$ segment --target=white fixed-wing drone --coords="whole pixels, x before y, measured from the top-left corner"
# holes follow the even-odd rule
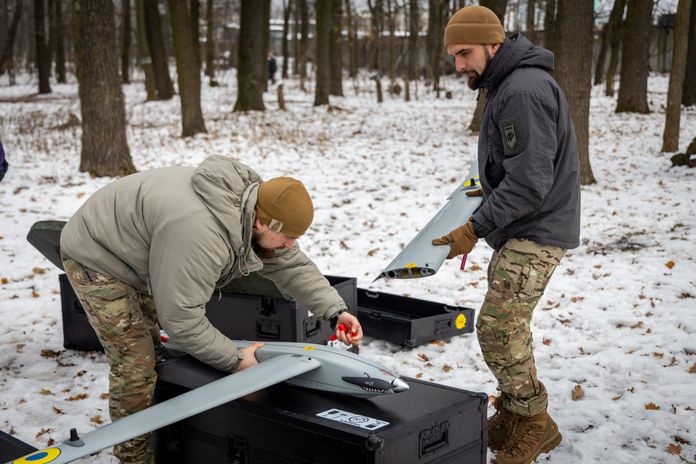
[[[7,464],[60,464],[67,463],[231,401],[283,381],[302,387],[365,398],[377,395],[408,391],[408,384],[390,371],[355,354],[322,345],[286,342],[267,342],[256,353],[259,364],[213,382],[96,429],[79,437],[75,430],[71,430],[70,438],[58,444],[32,453],[12,461]],[[248,346],[252,342],[234,341],[240,349]]]

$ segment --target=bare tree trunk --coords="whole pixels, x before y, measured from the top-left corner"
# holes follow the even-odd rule
[[[536,42],[536,34],[535,30],[536,24],[536,0],[527,0],[526,28],[526,35],[532,42]]]
[[[342,86],[343,48],[342,25],[342,0],[331,0],[331,20],[329,54],[330,60],[330,76],[329,91],[330,95],[339,96],[343,96]]]
[[[332,13],[331,4],[332,0],[317,0],[315,7],[316,9],[316,38],[315,42],[316,52],[316,77],[314,106],[329,105],[330,77],[330,36]]]
[[[595,67],[594,80],[594,85],[600,85],[603,81],[605,74],[605,69],[606,57],[609,50],[610,28],[612,26],[608,22],[600,32],[601,42],[600,49]]]
[[[669,83],[668,92],[665,124],[663,140],[662,152],[678,152],[679,144],[681,105],[687,53],[690,13],[692,0],[679,0],[674,31],[672,66]]]
[[[147,99],[149,101],[156,100],[158,95],[154,70],[147,37],[145,13],[145,2],[150,0],[135,0],[136,10],[136,16],[138,40],[138,50],[140,63],[145,75],[145,84]]]
[[[288,0],[287,5],[284,1],[283,11],[284,15],[282,45],[282,50],[283,60],[282,71],[281,75],[283,79],[288,79],[289,57],[289,45],[288,41],[289,27],[290,13],[292,9],[292,0]]]
[[[300,8],[301,24],[300,58],[299,68],[300,70],[300,86],[303,91],[306,91],[304,85],[307,75],[307,69],[306,65],[309,49],[309,14],[307,0],[298,0]]]
[[[389,89],[390,93],[392,92],[396,79],[396,45],[395,43],[396,39],[395,35],[396,31],[396,12],[393,4],[393,0],[387,0],[387,9],[386,16],[388,23],[388,28],[389,32],[387,48],[388,74],[390,82]]]
[[[483,90],[478,93],[477,104],[469,128],[471,132],[475,133],[479,132],[483,114],[487,100],[487,93]],[[502,24],[503,22],[507,4],[507,0],[481,0],[480,4],[490,9],[497,15]]]
[[[206,9],[206,65],[205,74],[209,77],[211,85],[213,85],[215,74],[215,68],[214,64],[215,54],[214,20],[213,4],[214,0],[207,0]]]
[[[614,81],[621,51],[621,38],[623,27],[623,16],[625,9],[626,0],[615,0],[609,20],[609,26],[607,32],[609,36],[610,48],[610,59],[608,68],[606,74],[606,80],[605,95],[614,97]]]
[[[650,27],[651,23],[653,2],[645,0],[628,0],[628,11],[623,36],[623,48],[620,79],[620,85],[616,112],[626,112],[649,113],[650,109],[647,100],[647,84],[649,68]]]
[[[167,52],[163,35],[162,24],[158,0],[145,0],[144,8],[145,28],[146,39],[151,59],[152,72],[157,93],[157,100],[170,100],[174,95],[174,90],[173,83],[169,74],[169,70]]]
[[[555,45],[555,40],[556,4],[556,0],[545,0],[544,32],[544,47],[549,50],[553,52]]]
[[[82,117],[82,143],[80,171],[89,173],[94,176],[122,176],[135,172],[127,143],[125,107],[119,73],[118,54],[113,52],[118,49],[112,0],[79,0],[79,26],[80,45],[78,54],[79,86],[79,93]]]
[[[380,77],[384,71],[384,46],[383,42],[384,18],[384,9],[383,0],[375,0],[374,6],[372,5],[372,1],[368,0],[368,7],[371,13],[371,22],[372,26],[371,31],[371,39],[373,51],[373,68],[377,70]]]
[[[55,52],[56,29],[55,16],[54,0],[47,0],[44,4],[45,8],[47,5],[48,27],[48,44],[49,64],[48,69],[49,79],[52,75],[52,69],[54,60]]]
[[[262,0],[263,8],[264,8],[263,13],[264,17],[263,22],[263,51],[262,55],[266,61],[267,65],[263,67],[264,76],[263,87],[263,92],[268,91],[268,82],[270,78],[268,61],[267,57],[269,56],[270,48],[270,6],[271,0]]]
[[[554,72],[554,76],[566,96],[570,109],[578,147],[582,185],[592,184],[596,182],[591,168],[589,154],[589,110],[592,81],[591,69],[592,59],[593,15],[594,0],[558,0],[558,9],[555,47],[556,51],[556,64]]]
[[[685,75],[683,87],[683,92],[682,103],[686,106],[690,106],[696,104],[696,1],[692,1],[689,24],[689,29],[688,50],[687,54]]]
[[[191,33],[192,22],[185,2],[177,0],[168,0],[173,42],[176,59],[179,91],[182,115],[182,137],[192,136],[198,133],[206,133],[201,107],[200,94],[201,89],[200,74],[200,64],[196,60],[196,53],[194,49],[194,40]]]
[[[429,25],[427,38],[429,51],[429,79],[431,79],[433,86],[433,90],[439,89],[440,73],[440,64],[443,51],[443,34],[445,23],[445,16],[448,5],[447,0],[429,0]]]
[[[408,47],[409,51],[408,76],[409,81],[417,80],[419,76],[418,67],[419,69],[419,63],[418,44],[420,31],[419,10],[418,0],[410,0],[409,5],[409,32]]]
[[[293,59],[293,75],[299,75],[300,48],[299,44],[300,24],[300,19],[299,0],[289,0],[290,4],[293,8],[293,33],[292,37]]]
[[[4,46],[0,54],[0,76],[7,70],[11,75],[11,69],[13,65],[13,50],[18,28],[20,21],[22,9],[22,0],[16,0],[11,23]]]
[[[284,84],[280,83],[277,87],[277,98],[280,112],[281,111],[285,111],[286,107],[284,97]]]
[[[200,0],[188,0],[190,7],[189,15],[191,36],[193,47],[194,57],[196,61],[196,65],[199,73],[201,68],[200,34]]]
[[[36,56],[36,63],[38,71],[38,90],[40,94],[51,93],[51,89],[49,79],[50,75],[51,61],[50,51],[47,42],[45,23],[45,17],[44,0],[34,0],[34,20],[35,34]]]
[[[354,78],[357,76],[358,69],[357,58],[358,47],[357,32],[357,24],[355,24],[352,12],[351,0],[345,0],[346,22],[348,29],[349,51],[349,77]]]
[[[130,48],[131,42],[131,23],[130,0],[122,0],[122,19],[121,56],[121,77],[123,83],[129,83]]]
[[[54,4],[54,11],[56,26],[55,28],[56,32],[55,43],[55,70],[58,82],[61,83],[66,83],[65,52],[65,46],[64,42],[65,32],[65,25],[63,19],[62,0],[56,0]]]
[[[266,57],[263,53],[263,38],[264,6],[257,0],[242,0],[241,3],[237,82],[237,100],[233,111],[265,110],[262,96],[265,77]]]

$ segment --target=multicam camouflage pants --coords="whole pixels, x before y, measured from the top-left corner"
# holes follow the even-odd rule
[[[133,288],[112,277],[92,270],[71,259],[64,259],[63,263],[67,276],[83,307],[90,323],[95,330],[107,356],[110,367],[109,384],[109,413],[112,421],[139,411],[149,406],[153,398],[156,380],[155,363],[161,354],[160,334],[156,318],[155,308],[151,297],[139,293]],[[114,447],[114,454],[123,463],[154,464],[154,457],[149,445],[149,435],[144,435]]]
[[[477,323],[477,334],[485,361],[498,381],[503,400],[503,407],[511,412],[526,416],[533,416],[546,410],[548,401],[546,389],[538,380],[532,349],[532,336],[530,326],[534,309],[541,297],[551,276],[566,250],[552,246],[544,246],[527,239],[511,239],[499,250],[493,254],[488,271],[489,287]]]

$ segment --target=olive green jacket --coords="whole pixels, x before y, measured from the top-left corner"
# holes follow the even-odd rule
[[[238,363],[237,349],[233,342],[212,326],[205,316],[205,305],[215,291],[235,278],[255,272],[275,283],[282,292],[298,301],[318,317],[329,318],[347,306],[310,259],[296,246],[290,250],[278,251],[272,259],[260,259],[252,249],[251,242],[258,188],[261,179],[253,170],[231,158],[212,156],[196,167],[169,167],[137,173],[120,179],[102,188],[89,198],[67,223],[61,235],[61,253],[87,267],[114,277],[142,292],[148,291],[153,295],[160,325],[175,343],[200,360],[221,370],[229,371]]]

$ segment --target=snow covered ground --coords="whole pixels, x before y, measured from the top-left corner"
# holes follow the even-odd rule
[[[670,168],[669,155],[660,154],[668,78],[650,77],[651,115],[614,114],[615,100],[604,97],[600,88],[593,89],[591,112],[591,159],[597,184],[583,188],[582,246],[569,252],[553,278],[534,316],[535,353],[540,375],[550,394],[550,411],[565,436],[560,448],[539,460],[557,463],[618,462],[696,462],[696,249],[694,245],[696,170]],[[435,276],[423,280],[370,282],[441,206],[476,155],[476,137],[466,131],[476,99],[460,79],[446,81],[455,98],[438,100],[420,84],[415,102],[391,98],[378,106],[369,79],[344,83],[345,98],[332,98],[332,108],[312,108],[313,94],[302,94],[296,81],[286,82],[287,113],[278,111],[274,92],[266,94],[266,113],[233,114],[236,86],[233,74],[225,74],[220,88],[203,87],[203,110],[209,134],[180,139],[179,100],[146,103],[142,82],[125,85],[130,150],[136,167],[141,170],[177,164],[195,165],[212,153],[238,157],[266,177],[289,174],[303,180],[313,194],[317,210],[313,227],[300,244],[326,274],[357,276],[359,286],[478,309],[486,291],[485,271],[491,251],[482,241],[473,251],[463,272],[450,261]],[[64,438],[70,426],[86,431],[108,420],[106,359],[101,354],[63,350],[57,270],[25,241],[31,223],[46,219],[67,219],[91,193],[112,180],[79,173],[80,127],[59,129],[71,112],[80,115],[76,84],[54,85],[52,95],[35,96],[35,83],[20,76],[21,85],[0,87],[0,137],[8,154],[11,169],[0,187],[0,428],[37,447]],[[471,334],[409,350],[369,338],[361,353],[403,374],[493,395],[496,383],[483,362],[475,335]],[[682,150],[696,134],[696,109],[682,111]],[[108,450],[90,461],[99,463],[117,462]]]

